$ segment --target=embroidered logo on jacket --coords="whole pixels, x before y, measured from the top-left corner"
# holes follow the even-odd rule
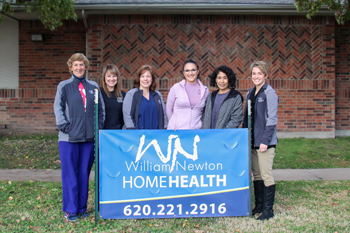
[[[258,102],[264,102],[264,99],[262,97],[258,97]]]

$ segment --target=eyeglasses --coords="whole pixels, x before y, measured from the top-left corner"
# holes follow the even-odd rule
[[[194,69],[190,70],[184,70],[185,73],[189,73],[192,72],[193,73],[197,71],[197,69]]]

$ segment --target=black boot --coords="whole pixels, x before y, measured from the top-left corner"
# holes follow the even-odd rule
[[[274,215],[273,209],[275,194],[275,185],[270,185],[272,186],[265,187],[264,190],[264,198],[263,213],[256,219],[259,220],[266,220],[272,218]]]
[[[264,184],[263,180],[253,181],[254,185],[254,189],[255,201],[255,206],[253,210],[252,211],[252,215],[254,215],[258,213],[262,213],[263,211],[263,202],[264,188]]]

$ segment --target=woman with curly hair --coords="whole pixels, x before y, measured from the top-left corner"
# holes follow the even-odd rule
[[[213,73],[209,75],[210,81],[210,85],[219,89],[210,94],[207,99],[203,118],[202,129],[214,129],[235,128],[239,127],[243,119],[243,106],[242,108],[243,99],[242,95],[235,89],[236,85],[236,76],[232,69],[226,66],[220,66],[215,69]]]

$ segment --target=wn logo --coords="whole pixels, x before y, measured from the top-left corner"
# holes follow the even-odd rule
[[[145,135],[141,135],[140,141],[137,153],[135,162],[138,162],[149,148],[151,146],[153,146],[156,151],[157,155],[163,163],[166,163],[170,161],[172,155],[172,164],[169,172],[171,173],[173,171],[177,157],[178,153],[179,153],[185,156],[186,158],[191,159],[194,161],[198,159],[197,144],[200,140],[199,136],[197,134],[194,138],[193,147],[193,154],[188,153],[182,148],[180,140],[178,136],[176,135],[170,135],[168,138],[168,144],[166,157],[163,153],[156,139],[152,140],[143,150],[145,138]],[[175,139],[174,146],[173,151],[172,149],[172,145],[173,139]]]

